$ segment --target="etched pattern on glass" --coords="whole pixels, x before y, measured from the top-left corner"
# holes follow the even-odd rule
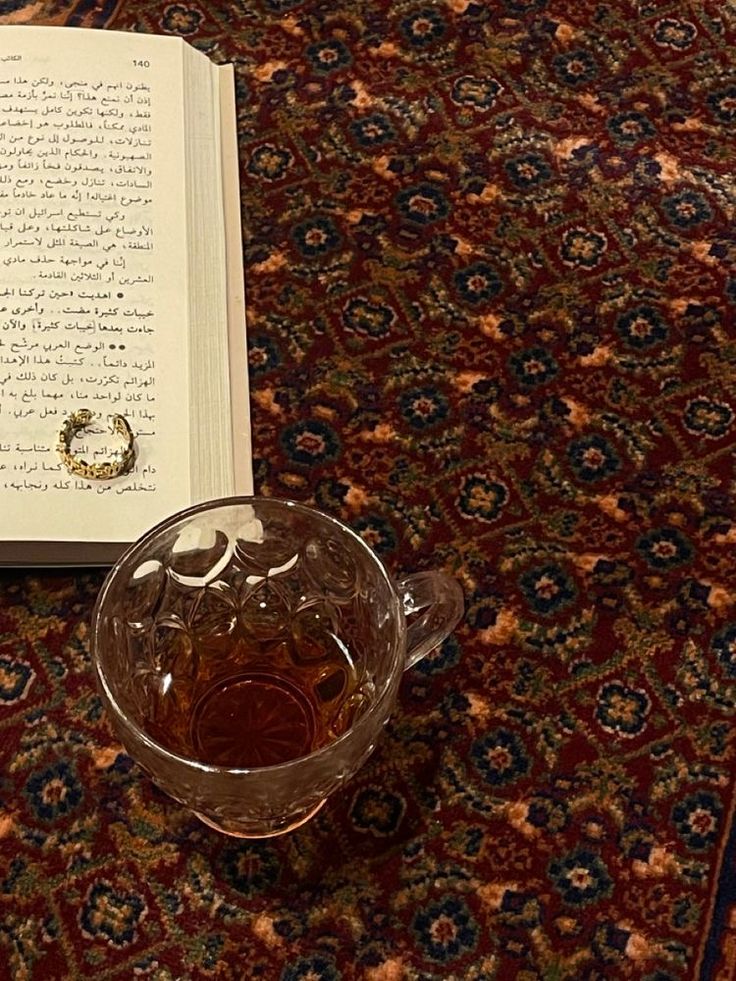
[[[305,535],[281,522],[262,523],[251,509],[218,512],[209,524],[198,517],[178,528],[176,536],[132,570],[113,628],[119,644],[124,637],[128,682],[124,690],[127,712],[154,738],[172,751],[204,762],[233,766],[266,765],[309,753],[344,733],[369,704],[376,687],[366,668],[365,639],[370,633],[366,604],[370,604],[370,590],[351,554],[334,539]],[[253,751],[239,760],[237,744],[250,734]],[[197,726],[205,724],[210,731],[206,744],[198,735]],[[236,705],[238,693],[247,700]]]

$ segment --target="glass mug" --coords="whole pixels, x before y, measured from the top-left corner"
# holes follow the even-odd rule
[[[394,584],[383,564],[361,537],[333,517],[295,502],[242,496],[207,502],[167,518],[124,552],[105,580],[92,615],[91,650],[101,696],[114,729],[129,755],[169,794],[218,831],[244,837],[269,837],[294,829],[315,815],[330,794],[352,776],[370,755],[395,703],[401,674],[445,639],[463,615],[462,592],[457,582],[439,571],[411,574]]]

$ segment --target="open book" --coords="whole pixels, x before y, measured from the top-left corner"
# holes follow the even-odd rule
[[[218,67],[179,38],[80,29],[0,26],[0,564],[106,564],[157,521],[197,501],[252,491],[249,412],[233,66]],[[122,414],[135,436],[135,463],[128,473],[107,480],[87,479],[71,472],[58,451],[59,432],[71,415],[84,408],[94,413],[94,424],[70,442],[74,455],[91,463],[103,463],[121,449],[108,420]]]

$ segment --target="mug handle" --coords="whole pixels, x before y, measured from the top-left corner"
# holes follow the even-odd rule
[[[463,593],[458,582],[442,572],[432,571],[411,574],[401,579],[395,587],[405,616],[420,613],[407,627],[406,661],[405,670],[412,666],[445,640],[460,620],[464,611]]]

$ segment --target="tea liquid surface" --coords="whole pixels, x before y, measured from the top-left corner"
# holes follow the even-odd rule
[[[213,655],[212,645],[178,654],[178,670],[189,678],[184,683],[173,681],[167,690],[160,691],[153,706],[151,725],[157,739],[174,752],[214,765],[243,768],[277,765],[311,753],[342,735],[368,704],[368,685],[360,686],[353,660],[346,646],[330,635],[320,639],[311,636],[301,644],[292,639],[270,645],[243,639],[221,643]]]

